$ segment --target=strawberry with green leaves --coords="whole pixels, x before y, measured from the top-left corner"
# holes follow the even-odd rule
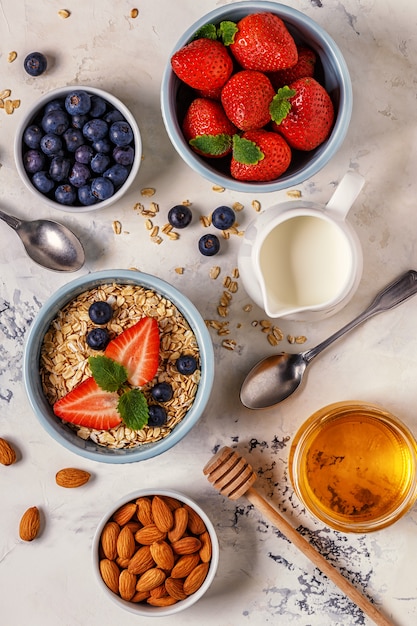
[[[293,67],[270,73],[268,75],[275,90],[288,85],[300,78],[309,77],[314,77],[317,60],[317,54],[310,48],[305,46],[297,47],[298,55],[298,61]]]
[[[243,181],[253,181],[264,182],[276,179],[284,173],[288,168],[290,164],[292,155],[291,150],[286,142],[281,136],[274,132],[261,129],[244,132],[242,136],[235,135],[233,142],[233,152],[231,164],[231,174],[235,179]]]
[[[192,149],[197,153],[204,156],[214,158],[220,158],[230,153],[232,149],[232,137],[237,131],[236,127],[227,117],[221,104],[214,100],[207,98],[196,98],[190,105],[183,120],[182,129],[185,138],[189,143]]]
[[[251,70],[242,70],[232,75],[223,88],[221,96],[221,102],[227,116],[237,128],[244,131],[258,129],[266,125],[271,120],[269,109],[271,103],[275,95],[275,92],[268,77],[262,72]]]
[[[303,151],[313,150],[325,141],[331,133],[335,115],[332,100],[324,87],[313,78],[307,77],[299,79],[288,86],[279,89],[270,107],[273,129],[281,134],[292,148]]]
[[[215,90],[222,87],[232,73],[233,69],[233,64],[232,59],[227,49],[222,42],[216,40],[203,37],[199,37],[184,46],[173,54],[171,58],[171,67],[175,74],[186,84],[194,89],[208,91]]]

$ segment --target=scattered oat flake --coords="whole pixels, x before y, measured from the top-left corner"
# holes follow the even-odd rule
[[[152,220],[148,218],[147,218],[145,222],[145,228],[148,230],[152,230],[153,226]]]
[[[204,226],[202,227],[207,227],[211,225],[211,216],[201,216],[200,219],[200,223]]]
[[[132,8],[130,12],[130,17],[133,19],[137,18],[139,13],[139,10],[136,8]]]
[[[172,240],[178,240],[180,236],[179,233],[172,231],[171,231],[167,233],[167,237]]]
[[[152,197],[156,192],[157,191],[153,188],[149,187],[145,188],[142,188],[141,191],[141,195],[145,197]]]
[[[4,102],[1,98],[0,101],[0,108],[4,108]]]
[[[112,225],[114,233],[118,235],[119,234],[121,234],[122,227],[120,221],[115,220]]]
[[[153,202],[151,202],[149,207],[150,211],[154,212],[154,214],[158,213],[159,211],[159,205],[157,203]]]
[[[247,304],[243,306],[243,310],[244,312],[248,312],[252,311],[252,304]]]
[[[211,268],[209,274],[210,278],[215,279],[219,276],[221,269],[219,266],[215,266]]]
[[[12,114],[14,110],[13,103],[13,101],[9,99],[8,98],[5,102],[4,100],[4,108],[7,114]]]
[[[175,270],[176,273],[182,275],[184,272],[184,268],[182,267],[176,267]]]
[[[302,192],[299,190],[288,190],[286,193],[287,196],[291,198],[299,198],[302,196]]]
[[[295,337],[295,343],[300,344],[305,343],[307,340],[308,339],[304,336],[299,336]]]
[[[216,192],[221,193],[225,191],[225,188],[219,185],[213,185],[212,190]]]
[[[151,237],[151,239],[154,243],[158,244],[158,245],[162,243],[163,239],[159,235],[157,236]]]
[[[17,52],[15,51],[10,51],[8,55],[8,63],[12,63],[17,57]]]
[[[233,209],[237,212],[242,211],[244,207],[244,205],[239,202],[234,202],[232,206]]]
[[[185,206],[190,206],[193,204],[190,202],[191,201],[187,199],[187,200],[182,201],[181,204]]]
[[[65,19],[69,18],[71,14],[70,11],[69,11],[65,9],[62,9],[58,11],[58,15],[63,19]]]
[[[236,347],[236,341],[230,339],[226,339],[222,341],[222,346],[227,349],[230,350],[234,350]]]
[[[251,204],[252,204],[253,209],[257,212],[259,212],[261,209],[261,205],[259,201],[257,200],[253,200]]]
[[[293,344],[295,343],[295,337],[291,335],[287,335],[287,339],[288,343]]]
[[[0,92],[0,99],[4,100],[5,99],[11,96],[11,90],[9,89],[5,89]]]
[[[12,99],[13,108],[15,109],[20,107],[21,101],[20,99],[14,99],[13,101]]]

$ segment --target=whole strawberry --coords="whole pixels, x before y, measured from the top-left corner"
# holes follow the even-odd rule
[[[196,98],[190,105],[183,121],[182,128],[184,136],[189,143],[192,149],[199,154],[208,157],[219,158],[231,152],[232,146],[232,137],[238,130],[227,117],[221,104],[217,101],[206,98]]]
[[[221,102],[228,118],[230,119],[237,128],[244,131],[262,128],[271,120],[269,107],[275,95],[275,92],[268,77],[261,72],[252,70],[243,70],[232,75],[223,88],[221,96]]]
[[[251,14],[241,19],[237,24],[237,32],[234,37],[234,41],[229,46],[232,53],[242,68],[270,72],[291,67],[297,62],[298,56],[296,45],[294,40],[283,21],[277,16],[270,12]]]
[[[271,106],[271,116],[273,120],[273,129],[281,134],[292,148],[304,151],[312,150],[324,142],[331,133],[335,115],[332,101],[325,88],[313,78],[308,77],[299,79],[290,85],[279,90]]]
[[[305,46],[297,47],[298,53],[298,62],[291,68],[285,69],[270,73],[269,77],[274,88],[276,90],[284,86],[289,85],[300,78],[309,77],[314,77],[315,68],[317,60],[317,55],[312,49]]]
[[[231,174],[233,178],[243,181],[253,181],[264,182],[276,179],[284,173],[288,168],[290,164],[292,155],[290,148],[284,139],[277,133],[261,129],[259,130],[248,131],[241,136],[235,135],[233,141],[233,154],[231,164]]]
[[[192,41],[173,54],[171,61],[172,70],[182,81],[194,89],[213,90],[217,89],[223,86],[231,74],[233,69],[233,62],[224,44],[216,40],[204,38],[199,38]]]

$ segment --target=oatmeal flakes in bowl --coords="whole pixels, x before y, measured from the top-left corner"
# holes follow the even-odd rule
[[[212,343],[203,319],[192,303],[176,289],[157,277],[130,270],[105,270],[79,278],[62,287],[45,303],[32,325],[26,341],[24,357],[24,382],[31,406],[40,423],[54,439],[75,453],[97,461],[115,463],[133,462],[155,456],[169,449],[184,437],[200,418],[208,401],[213,383],[214,363]]]

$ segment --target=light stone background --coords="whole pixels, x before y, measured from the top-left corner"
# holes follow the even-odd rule
[[[311,366],[305,386],[294,397],[275,408],[257,414],[242,408],[237,397],[241,380],[253,362],[274,350],[252,322],[265,316],[255,305],[250,315],[241,309],[249,300],[242,286],[233,298],[228,319],[237,350],[225,351],[217,334],[212,335],[216,360],[216,379],[211,401],[201,421],[181,443],[160,457],[139,464],[115,466],[81,460],[57,444],[42,429],[28,406],[22,379],[22,356],[27,330],[50,293],[73,277],[100,269],[136,267],[164,278],[184,292],[208,319],[216,318],[216,306],[222,291],[221,279],[235,268],[240,238],[230,238],[215,261],[223,270],[217,282],[207,276],[214,261],[200,256],[195,245],[203,230],[197,218],[178,241],[151,242],[142,218],[133,209],[144,187],[154,187],[161,212],[156,221],[163,226],[169,207],[189,198],[196,215],[206,215],[218,205],[238,201],[246,206],[238,217],[242,230],[255,216],[250,202],[258,198],[264,208],[287,199],[286,191],[255,198],[248,194],[213,192],[211,184],[191,171],[173,150],[162,123],[159,102],[161,76],[172,49],[183,30],[208,11],[227,2],[211,0],[138,1],[139,16],[135,21],[128,17],[134,2],[103,0],[61,2],[46,0],[1,0],[0,5],[0,89],[9,88],[22,107],[9,116],[0,109],[0,207],[23,218],[49,217],[64,222],[79,234],[88,252],[86,266],[75,275],[54,274],[29,262],[18,237],[5,225],[0,226],[0,435],[11,440],[20,452],[17,465],[0,468],[0,623],[5,626],[75,626],[149,623],[117,609],[98,589],[91,568],[91,542],[98,521],[114,500],[140,486],[177,488],[198,500],[216,524],[221,550],[218,574],[207,595],[184,614],[156,620],[162,626],[240,626],[246,624],[273,624],[279,626],[360,626],[371,622],[246,501],[229,502],[216,493],[202,474],[202,467],[219,445],[232,445],[245,454],[259,474],[257,486],[334,566],[378,604],[397,626],[412,626],[417,623],[417,586],[415,572],[417,507],[392,527],[370,535],[345,535],[324,527],[303,510],[287,480],[288,449],[296,429],[314,411],[330,402],[354,398],[378,403],[395,413],[417,433],[416,344],[417,298],[370,321],[327,351]],[[304,198],[325,203],[348,168],[360,172],[367,181],[349,216],[364,248],[364,274],[356,296],[343,311],[328,320],[309,324],[287,322],[280,324],[285,334],[308,336],[307,347],[313,346],[357,314],[378,290],[407,268],[417,268],[416,231],[416,112],[417,4],[404,0],[288,0],[287,4],[306,13],[328,31],[344,53],[353,81],[354,109],[348,136],[333,161],[312,179],[298,186]],[[141,128],[145,155],[135,185],[114,208],[76,215],[54,211],[32,197],[18,177],[13,158],[13,138],[21,116],[38,97],[52,88],[75,83],[101,87],[114,93],[130,107]],[[39,540],[27,545],[18,539],[18,523],[24,509],[37,504],[45,517]],[[55,485],[55,471],[66,466],[82,466],[95,476],[84,488],[68,492]],[[23,56],[39,48],[52,60],[47,74],[34,79],[23,73]],[[62,7],[71,10],[70,19],[62,20],[57,14]],[[122,223],[122,234],[113,233],[112,223],[116,219]],[[6,55],[15,49],[18,59],[9,65]],[[174,272],[179,265],[186,269],[181,276]],[[283,341],[282,349],[295,349]]]

